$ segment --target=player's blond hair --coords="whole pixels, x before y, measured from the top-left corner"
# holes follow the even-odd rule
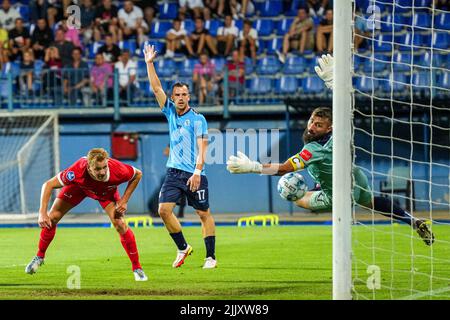
[[[94,148],[90,150],[89,151],[87,155],[87,159],[89,166],[94,166],[95,164],[95,162],[99,162],[104,161],[104,160],[109,158],[109,154],[108,153],[105,149],[101,148]]]

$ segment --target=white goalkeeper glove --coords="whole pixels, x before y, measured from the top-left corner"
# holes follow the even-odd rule
[[[261,173],[263,168],[262,164],[256,161],[253,161],[248,158],[245,154],[239,151],[238,151],[236,156],[230,156],[227,162],[227,169],[230,173],[234,174],[247,173]]]
[[[319,66],[315,66],[315,70],[319,77],[324,81],[326,86],[330,89],[332,89],[333,85],[333,57],[329,54],[325,55],[322,55],[318,60]]]

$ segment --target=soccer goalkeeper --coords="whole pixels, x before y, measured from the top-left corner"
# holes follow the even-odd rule
[[[295,202],[297,206],[314,211],[325,210],[331,210],[332,206],[332,114],[331,108],[321,107],[313,111],[303,134],[304,148],[282,164],[263,164],[249,159],[245,154],[238,152],[238,156],[231,156],[227,162],[227,170],[233,174],[248,173],[255,173],[273,175],[281,175],[306,168],[316,183],[320,184],[320,190],[308,191],[305,196]],[[355,184],[353,190],[353,199],[361,206],[373,209],[381,214],[407,223],[414,228],[427,245],[431,245],[434,241],[434,236],[426,221],[412,217],[410,214],[395,204],[389,198],[374,196],[370,190],[368,179],[359,168],[353,167],[353,173]],[[319,60],[319,65],[315,69],[320,78],[324,80],[327,87],[332,88],[332,80],[333,57],[329,55],[323,55]]]

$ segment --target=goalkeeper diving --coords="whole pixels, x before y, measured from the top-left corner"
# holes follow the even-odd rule
[[[227,162],[227,170],[232,174],[253,173],[272,175],[283,175],[290,172],[307,169],[314,181],[320,185],[320,190],[310,190],[301,198],[294,202],[297,206],[314,211],[331,210],[332,206],[332,109],[325,107],[318,107],[312,113],[303,134],[304,148],[284,162],[279,164],[264,164],[250,160],[243,152],[238,152],[237,156],[230,156]],[[373,209],[382,215],[402,221],[414,228],[426,244],[431,245],[435,240],[427,221],[415,218],[407,212],[387,198],[373,195],[370,189],[368,180],[364,173],[355,166],[352,171],[354,179],[353,196],[354,201],[363,207]],[[316,72],[325,83],[328,88],[332,89],[333,83],[333,57],[328,54],[318,59],[319,65],[315,67]]]

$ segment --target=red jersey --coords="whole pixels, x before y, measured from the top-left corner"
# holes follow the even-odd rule
[[[89,175],[87,157],[82,157],[68,168],[59,173],[57,177],[60,183],[65,186],[75,185],[82,189],[86,196],[96,200],[102,200],[107,199],[114,195],[117,191],[117,186],[130,180],[135,176],[135,168],[112,158],[108,159],[108,167],[109,169],[105,181],[99,181],[95,180]]]

